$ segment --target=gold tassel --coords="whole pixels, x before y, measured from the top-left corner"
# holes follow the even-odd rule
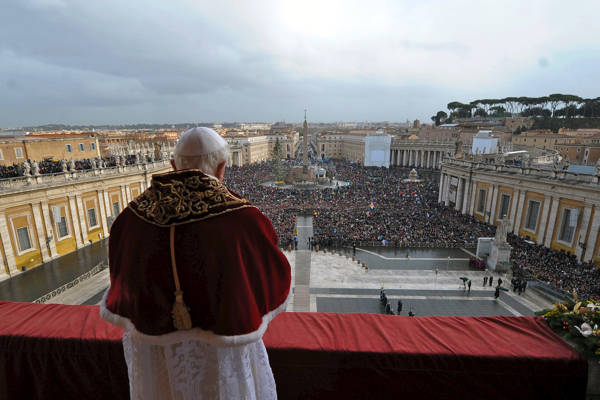
[[[176,290],[175,295],[176,299],[172,311],[172,315],[174,327],[178,330],[187,330],[192,328],[192,323],[188,308],[185,303],[183,299],[183,292],[180,290]]]

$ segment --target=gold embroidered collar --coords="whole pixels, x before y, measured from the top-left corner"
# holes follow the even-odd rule
[[[246,207],[252,207],[250,202],[232,193],[219,181],[204,174],[198,170],[183,170],[153,175],[151,186],[129,204],[130,209],[140,218],[155,225],[164,226],[177,225],[201,220]]]

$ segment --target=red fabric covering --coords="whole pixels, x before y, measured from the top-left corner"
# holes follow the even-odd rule
[[[282,313],[272,321],[264,338],[275,377],[280,399],[346,398],[351,399],[424,398],[447,399],[485,398],[574,399],[584,398],[587,377],[587,362],[550,330],[542,320],[528,317],[404,317],[364,314]],[[121,343],[121,330],[100,319],[96,306],[71,306],[0,302],[0,399],[128,399],[128,381]]]
[[[261,325],[264,316],[284,303],[289,293],[291,277],[288,260],[277,247],[277,237],[269,220],[256,208],[248,207],[200,221],[177,225],[175,231],[177,270],[185,302],[190,309],[193,326],[219,335],[234,336],[255,332]],[[175,331],[171,317],[175,287],[171,266],[169,238],[169,228],[155,225],[142,220],[127,207],[119,216],[111,228],[110,245],[110,268],[111,286],[106,301],[106,308],[111,312],[132,321],[138,331],[148,335],[161,335]]]

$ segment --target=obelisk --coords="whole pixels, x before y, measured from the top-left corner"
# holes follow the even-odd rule
[[[308,127],[306,117],[306,110],[307,112],[306,108],[304,111],[305,113],[303,127],[303,174],[306,175],[308,171]]]

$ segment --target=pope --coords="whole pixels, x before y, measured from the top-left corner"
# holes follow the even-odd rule
[[[153,176],[151,186],[125,208],[111,226],[109,245],[110,285],[101,304],[101,317],[124,328],[123,345],[129,375],[131,399],[241,398],[260,399],[276,398],[275,384],[262,338],[270,321],[286,307],[291,285],[290,265],[277,245],[278,239],[269,219],[248,201],[230,190],[222,182],[229,154],[227,142],[213,130],[206,128],[193,128],[182,134],[175,148],[172,172]]]

